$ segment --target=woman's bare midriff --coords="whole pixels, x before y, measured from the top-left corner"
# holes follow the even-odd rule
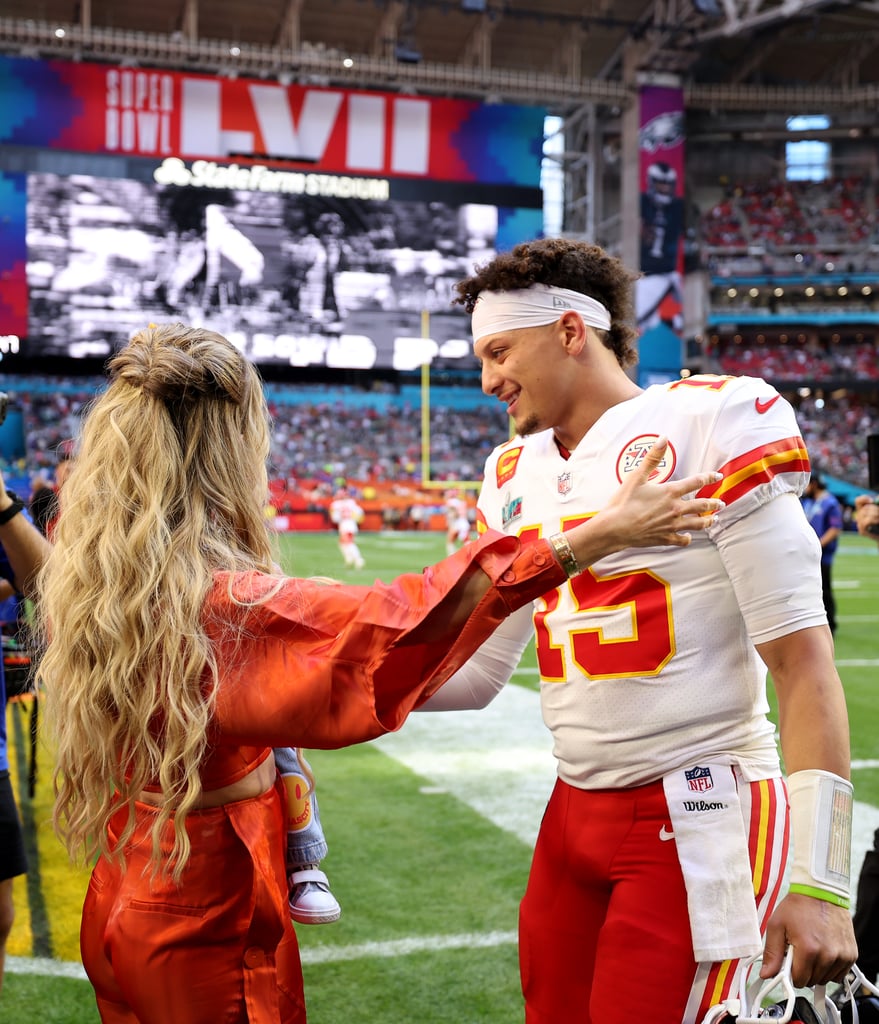
[[[266,792],[275,784],[277,772],[273,753],[263,762],[242,778],[226,786],[211,790],[203,791],[194,809],[205,809],[256,797]],[[139,801],[156,806],[162,805],[162,793],[144,790],[138,796]]]

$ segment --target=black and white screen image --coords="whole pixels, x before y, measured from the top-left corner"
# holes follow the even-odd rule
[[[495,254],[497,208],[484,205],[326,198],[160,185],[131,180],[41,173],[29,175],[27,224],[29,315],[26,355],[104,358],[148,324],[174,321],[210,328],[226,336],[254,363],[367,369],[375,367],[411,370],[429,361],[434,368],[476,367],[470,351],[469,318],[452,301],[453,285]]]

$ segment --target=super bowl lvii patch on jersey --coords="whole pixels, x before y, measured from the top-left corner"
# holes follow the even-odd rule
[[[512,498],[507,495],[501,510],[502,518],[502,523],[504,530],[510,524],[516,520],[521,518],[522,512],[523,498],[519,496]]]

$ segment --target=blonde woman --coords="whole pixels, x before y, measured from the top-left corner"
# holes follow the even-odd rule
[[[80,948],[103,1021],[112,1024],[213,1024],[251,1021],[303,1024],[305,1008],[297,941],[287,910],[284,795],[272,754],[273,746],[331,748],[362,742],[401,725],[412,708],[436,690],[508,615],[598,558],[625,545],[688,544],[690,530],[703,530],[719,502],[683,496],[717,479],[709,473],[661,486],[647,482],[662,449],[598,516],[564,534],[526,545],[494,531],[419,575],[403,575],[390,584],[329,586],[277,574],[263,515],[270,427],[258,374],[228,341],[209,331],[166,324],[141,331],[109,362],[109,384],[86,417],[74,469],[65,486],[55,545],[41,575],[39,610],[47,647],[40,668],[57,756],[55,825],[74,858],[97,858],[83,911]]]

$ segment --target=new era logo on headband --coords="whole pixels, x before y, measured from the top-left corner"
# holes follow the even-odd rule
[[[557,296],[553,295],[552,298],[552,304],[554,308],[566,309],[570,308],[570,304],[563,299]]]

